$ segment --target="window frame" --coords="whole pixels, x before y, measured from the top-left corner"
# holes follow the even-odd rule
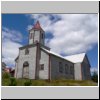
[[[42,70],[43,72],[44,68],[44,64],[40,64],[40,70]]]

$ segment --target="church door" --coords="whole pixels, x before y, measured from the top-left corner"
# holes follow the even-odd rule
[[[29,66],[28,62],[25,62],[23,65],[23,78],[29,78]]]

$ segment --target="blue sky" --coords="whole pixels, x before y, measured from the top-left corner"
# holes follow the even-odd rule
[[[28,31],[34,24],[37,20],[39,20],[42,28],[44,29],[46,37],[45,42],[45,44],[49,46],[51,49],[51,50],[64,56],[65,56],[78,53],[86,52],[88,56],[90,63],[93,69],[97,70],[98,62],[98,23],[97,25],[98,19],[97,21],[98,17],[97,14],[2,14],[2,60],[5,61],[6,65],[11,67],[15,65],[14,60],[17,56],[18,54],[18,48],[24,45],[28,44]]]

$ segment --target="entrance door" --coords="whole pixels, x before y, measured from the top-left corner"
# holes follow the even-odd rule
[[[28,61],[26,64],[26,61],[23,65],[23,78],[29,78],[29,66]]]

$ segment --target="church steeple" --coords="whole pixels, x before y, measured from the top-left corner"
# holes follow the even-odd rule
[[[29,44],[33,44],[37,42],[38,42],[43,45],[44,45],[44,41],[45,35],[43,30],[40,25],[39,21],[36,22],[36,23],[29,32],[30,32],[29,35]]]
[[[35,25],[34,24],[33,29],[42,29],[38,20]]]

